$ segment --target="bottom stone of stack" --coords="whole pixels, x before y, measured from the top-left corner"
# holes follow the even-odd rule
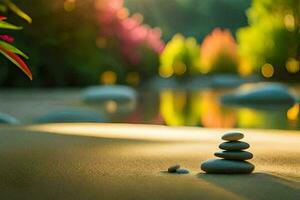
[[[211,173],[228,174],[244,174],[251,173],[254,169],[255,168],[254,165],[246,161],[229,160],[223,159],[210,159],[201,164],[201,169],[207,173]]]

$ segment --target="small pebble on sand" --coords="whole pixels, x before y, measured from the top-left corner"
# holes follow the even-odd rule
[[[171,165],[168,169],[168,172],[171,173],[175,173],[178,168],[179,170],[180,166],[181,165],[177,164],[172,166]]]
[[[176,173],[179,174],[188,174],[189,172],[189,170],[188,169],[180,168],[176,170]]]

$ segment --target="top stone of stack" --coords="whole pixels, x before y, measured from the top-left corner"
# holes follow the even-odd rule
[[[244,135],[240,132],[229,132],[225,134],[222,136],[223,141],[224,140],[229,141],[237,141],[242,139],[243,137],[244,139]]]

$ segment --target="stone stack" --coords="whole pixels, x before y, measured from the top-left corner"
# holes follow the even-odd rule
[[[253,154],[244,150],[249,148],[250,146],[247,142],[238,141],[245,137],[242,133],[238,132],[230,132],[223,135],[221,138],[227,142],[220,143],[219,148],[226,151],[216,152],[214,156],[219,157],[223,159],[210,159],[201,164],[201,169],[207,173],[233,174],[244,174],[251,173],[254,169],[254,165],[249,162],[245,161],[253,158]]]

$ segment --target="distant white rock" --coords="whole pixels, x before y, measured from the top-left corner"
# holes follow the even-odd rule
[[[231,74],[220,74],[218,75],[214,75],[212,78],[211,82],[211,86],[215,88],[228,88],[237,87],[246,82],[246,79],[243,78],[237,75]]]
[[[173,77],[168,78],[164,78],[159,76],[156,76],[149,80],[145,85],[146,88],[151,90],[158,91],[166,89],[175,89],[181,87],[179,82]]]
[[[137,92],[132,88],[128,86],[118,85],[106,85],[102,86],[93,86],[89,87],[82,92],[82,99],[84,102],[91,103],[98,103],[110,101],[114,101],[118,103],[124,103],[135,102],[137,98]]]
[[[241,87],[238,91],[233,94],[227,95],[221,97],[221,102],[227,104],[244,104],[249,105],[254,104],[265,105],[267,106],[276,104],[277,105],[293,105],[296,101],[296,99],[294,95],[290,92],[288,87],[284,85],[277,83],[269,83],[267,84],[258,84],[254,86],[253,86],[249,89],[245,89],[245,87]]]
[[[207,76],[199,76],[195,77],[188,79],[184,85],[185,87],[185,89],[194,91],[198,91],[205,88],[209,88],[213,86],[212,85],[211,77]]]
[[[58,111],[49,113],[45,115],[41,116],[34,121],[37,123],[71,123],[90,122],[106,122],[108,121],[105,116],[99,113],[90,111],[78,110],[67,110],[65,111]]]
[[[7,114],[1,113],[0,114],[0,124],[9,124],[13,125],[20,124],[20,121],[14,117]]]
[[[197,90],[205,88],[234,88],[238,87],[243,84],[248,83],[256,82],[260,80],[255,76],[246,77],[242,77],[238,75],[232,74],[217,74],[212,76],[205,75],[201,76],[198,76],[188,79],[184,85],[186,89],[191,90]]]

